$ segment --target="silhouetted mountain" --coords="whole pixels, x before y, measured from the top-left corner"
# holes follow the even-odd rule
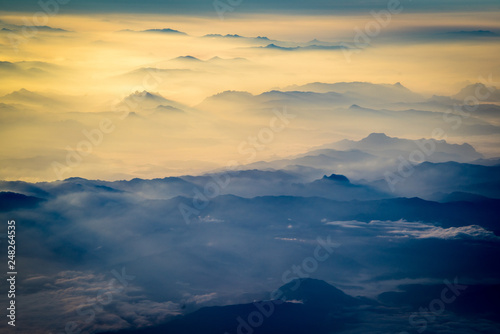
[[[213,38],[215,37],[220,38],[243,38],[245,37],[235,34],[228,34],[224,35],[218,34],[207,34],[202,37]]]
[[[283,299],[272,301],[257,301],[251,304],[232,305],[216,307],[206,307],[187,315],[179,317],[167,323],[149,328],[119,331],[114,334],[157,334],[161,333],[178,334],[186,334],[205,333],[210,334],[233,333],[250,333],[271,334],[282,333],[305,334],[315,333],[320,334],[337,333],[348,323],[355,322],[355,317],[349,312],[344,310],[364,304],[362,300],[351,297],[323,281],[312,279],[296,279],[276,290],[282,292]]]
[[[348,101],[345,97],[338,93],[333,92],[323,93],[306,92],[298,91],[282,91],[272,90],[274,91],[265,92],[255,97],[259,102],[267,102],[271,101],[275,102],[299,104],[306,104],[310,106],[318,105],[322,105],[326,103],[348,103]]]
[[[0,191],[20,193],[24,195],[41,198],[46,198],[50,197],[49,192],[45,191],[38,185],[26,182],[20,181],[0,181]]]
[[[116,105],[117,108],[125,110],[130,112],[133,111],[138,112],[145,111],[151,113],[160,105],[167,105],[175,108],[182,109],[188,109],[188,107],[175,101],[169,100],[157,93],[153,93],[146,91],[141,92],[137,91],[124,98],[121,102]]]
[[[181,109],[167,105],[160,105],[155,108],[157,112],[161,112],[161,113],[165,112],[170,114],[171,113],[181,113],[185,112]]]
[[[236,34],[228,34],[224,35],[220,34],[207,34],[201,37],[203,38],[214,39],[237,40],[243,40],[247,42],[254,43],[262,43],[277,42],[266,37],[262,36],[252,37],[247,37]]]
[[[480,100],[482,102],[500,102],[500,91],[495,88],[497,87],[488,87],[482,83],[475,83],[464,87],[461,91],[451,97],[457,100],[461,101],[465,103],[467,99],[474,98],[478,99],[486,94],[489,96]]]
[[[400,154],[404,157],[417,150],[421,151],[427,161],[436,162],[445,162],[449,161],[464,162],[470,162],[482,158],[482,155],[475,150],[472,146],[466,143],[460,145],[456,144],[448,144],[445,140],[426,139],[414,140],[402,139],[388,136],[383,133],[373,133],[359,141],[343,140],[335,143],[322,146],[339,150],[357,150],[384,157],[398,158]]]
[[[142,32],[161,33],[167,34],[182,35],[188,35],[184,32],[168,28],[164,28],[162,29],[151,29],[143,30]]]
[[[330,176],[324,176],[323,179],[328,180],[330,180],[343,183],[350,183],[349,179],[346,177],[342,175],[331,174]]]
[[[44,199],[39,198],[11,192],[0,192],[0,211],[12,211],[20,209],[30,209],[34,208],[40,204]]]
[[[273,334],[280,333],[311,334],[341,333],[348,328],[367,332],[372,324],[365,321],[371,317],[381,317],[389,323],[401,316],[401,310],[406,310],[408,315],[418,315],[418,311],[430,303],[429,296],[452,299],[439,314],[445,311],[448,317],[453,315],[485,319],[500,323],[500,314],[497,301],[500,296],[500,285],[465,285],[459,282],[452,291],[448,285],[428,285],[416,284],[399,286],[400,292],[386,292],[379,295],[377,299],[384,304],[378,307],[378,303],[367,299],[355,299],[323,281],[312,279],[297,279],[276,290],[282,292],[290,302],[274,301],[258,301],[251,304],[232,305],[216,307],[206,307],[184,316],[180,316],[169,322],[147,328],[124,330],[114,333],[121,334],[192,334],[201,332],[211,334],[230,333],[246,333]],[[415,327],[420,328],[421,323],[415,322]],[[440,323],[440,319],[432,318],[434,322]],[[395,328],[402,326],[396,322]]]
[[[425,198],[435,193],[441,193],[464,192],[492,198],[500,199],[500,166],[496,165],[492,166],[485,166],[453,162],[437,163],[424,162],[414,167],[408,176],[404,177],[394,185],[397,194],[407,196],[417,196]],[[388,189],[388,185],[385,181],[381,181],[377,184],[372,182],[372,185],[381,189]]]
[[[492,158],[490,159],[480,159],[470,162],[471,164],[475,164],[487,166],[493,166],[500,165],[500,158]]]
[[[425,99],[418,94],[414,93],[399,83],[393,85],[387,84],[376,84],[365,82],[344,82],[331,84],[327,83],[316,82],[299,86],[295,85],[286,88],[286,90],[295,90],[308,91],[320,93],[334,92],[342,94],[346,96],[360,98],[368,98],[378,100],[382,98],[388,101],[395,102],[399,102],[403,101],[407,103],[423,101]]]
[[[333,172],[341,173],[351,172],[351,176],[361,166],[371,165],[369,166],[382,165],[383,171],[387,168],[384,163],[386,160],[371,154],[356,150],[341,151],[332,149],[315,149],[306,153],[293,156],[288,158],[269,161],[260,161],[241,167],[248,168],[284,170],[296,175],[301,175],[304,180],[310,182],[319,178],[326,173],[331,173]]]
[[[316,44],[304,46],[280,46],[273,43],[271,43],[266,46],[262,46],[257,48],[262,48],[274,50],[289,51],[313,50],[338,50],[347,49],[347,47],[338,45],[316,45]]]
[[[448,194],[438,193],[433,195],[430,199],[435,201],[442,202],[482,202],[491,200],[493,200],[489,198],[484,196],[463,192],[455,192]]]
[[[48,106],[52,107],[57,106],[63,106],[64,103],[56,99],[34,92],[22,88],[22,89],[13,92],[2,97],[0,97],[0,101],[19,103],[30,105],[44,106]]]
[[[211,64],[220,65],[225,65],[223,66],[234,64],[243,64],[248,63],[250,62],[246,59],[241,57],[233,58],[228,58],[228,59],[217,57],[219,56],[215,56],[206,61],[207,62]]]
[[[207,215],[216,216],[225,221],[236,221],[240,224],[251,226],[265,226],[270,223],[288,225],[290,217],[297,221],[309,222],[313,221],[318,222],[325,218],[336,221],[345,221],[354,220],[368,222],[374,220],[386,221],[387,220],[396,221],[402,218],[412,221],[439,222],[443,227],[464,226],[475,224],[494,230],[500,230],[497,221],[497,206],[500,201],[474,203],[470,202],[465,203],[461,202],[441,203],[427,201],[417,198],[400,198],[365,201],[353,201],[345,202],[313,197],[308,198],[288,196],[268,196],[246,199],[228,195],[224,195],[213,199],[204,211]],[[184,203],[190,205],[190,199],[177,198],[174,203]],[[286,218],[280,213],[282,212],[287,212]]]
[[[327,42],[321,41],[315,38],[316,39],[310,40],[312,41],[307,42],[307,44],[312,45],[328,45],[331,43]]]
[[[382,192],[370,186],[351,183],[348,178],[343,175],[332,174],[310,183],[300,184],[295,184],[291,187],[291,191],[284,193],[289,195],[300,196],[322,197],[339,201],[360,200],[368,200],[394,197],[391,194]]]
[[[211,109],[219,111],[221,110],[225,110],[229,111],[233,114],[244,110],[249,106],[254,105],[257,103],[253,95],[247,92],[239,91],[225,91],[209,97],[205,99],[198,105],[195,107],[204,110],[211,110]]]
[[[298,301],[315,308],[326,309],[334,309],[357,306],[363,304],[363,301],[350,296],[333,286],[321,280],[306,278],[304,279],[296,279],[278,289],[282,292],[283,298],[281,299],[288,301]]]
[[[186,56],[180,56],[173,59],[171,60],[176,61],[174,60],[186,61],[201,62],[203,61],[195,57],[188,55]]]

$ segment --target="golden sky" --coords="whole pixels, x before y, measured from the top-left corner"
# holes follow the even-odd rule
[[[51,163],[66,160],[69,146],[73,148],[84,139],[81,131],[99,128],[99,122],[109,114],[116,128],[77,166],[64,175],[103,178],[157,177],[207,170],[241,158],[238,148],[241,143],[267,125],[273,116],[266,108],[288,106],[257,98],[251,101],[241,96],[228,102],[209,97],[228,90],[248,92],[255,95],[274,90],[291,90],[290,86],[311,83],[364,82],[378,84],[400,84],[426,99],[434,95],[452,96],[467,85],[481,81],[481,77],[498,78],[500,45],[497,33],[500,29],[497,13],[404,13],[392,14],[387,24],[382,24],[372,15],[284,15],[231,13],[225,20],[211,17],[129,14],[55,15],[34,23],[32,14],[7,12],[0,13],[0,69],[1,141],[0,158],[4,163],[0,179],[56,180]],[[418,119],[416,128],[407,128],[394,121],[349,119],[344,113],[347,106],[340,105],[304,106],[291,104],[302,115],[260,152],[256,160],[301,153],[312,147],[345,138],[361,138],[374,131],[410,138],[429,137],[434,125]],[[135,112],[122,120],[118,111],[128,95],[143,91],[153,92],[167,100],[125,109],[124,113]],[[492,137],[450,132],[451,142],[473,142],[490,155],[496,154]],[[184,113],[159,116],[158,105],[180,108]],[[361,99],[364,107],[397,108],[378,101]],[[174,29],[187,34],[140,32],[146,29]],[[206,38],[206,34],[236,34],[247,38]],[[27,23],[64,29],[23,28]],[[312,109],[344,109],[320,115]],[[326,46],[328,49],[308,48],[312,45]],[[265,48],[271,43],[283,49]],[[175,59],[189,55],[198,59]],[[377,30],[369,36],[369,25]],[[255,39],[265,35],[269,40]],[[365,38],[360,38],[360,31],[365,33]]]

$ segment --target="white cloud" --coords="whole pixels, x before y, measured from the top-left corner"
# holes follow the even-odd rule
[[[409,222],[404,220],[392,221],[385,221],[373,220],[368,223],[357,221],[338,221],[326,222],[326,225],[334,226],[345,229],[364,229],[364,231],[372,236],[380,237],[426,239],[432,238],[443,239],[479,239],[483,240],[488,239],[500,239],[491,231],[487,230],[482,227],[477,225],[473,225],[458,227],[445,228],[427,223],[417,222]]]
[[[468,225],[470,226],[444,228],[438,227],[430,228],[425,230],[415,231],[410,231],[409,234],[410,235],[420,239],[427,238],[454,239],[470,238],[479,239],[497,239],[498,237],[491,231],[489,231],[480,226],[476,225]]]
[[[112,275],[96,274],[92,272],[74,271],[62,271],[52,277],[38,276],[28,278],[22,282],[26,293],[19,295],[18,300],[25,305],[24,311],[32,316],[16,326],[19,333],[44,333],[40,328],[41,323],[55,332],[63,331],[67,323],[73,322],[83,332],[89,332],[115,330],[132,327],[140,327],[149,326],[164,322],[173,316],[180,314],[179,305],[170,301],[160,302],[149,300],[142,292],[141,288],[131,284],[124,288]],[[59,317],[54,317],[55,313]]]
[[[213,299],[217,296],[217,293],[215,292],[212,293],[200,295],[195,295],[188,298],[186,302],[189,303],[194,303],[198,304],[203,303],[209,301]]]
[[[209,215],[207,215],[207,216],[199,218],[201,222],[212,223],[221,223],[225,221],[223,220],[212,217]]]
[[[301,300],[287,300],[284,302],[288,303],[301,304],[305,303]]]

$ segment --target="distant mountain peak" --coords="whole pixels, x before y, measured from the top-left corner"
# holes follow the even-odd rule
[[[178,107],[180,106],[176,102],[168,100],[158,93],[154,93],[144,90],[142,91],[136,91],[126,97],[120,102],[117,105],[117,107],[122,108],[126,108],[129,112],[134,111],[139,111],[141,112],[147,109],[153,109],[160,105],[172,105]],[[133,114],[129,116],[134,116]]]
[[[201,61],[200,59],[190,55],[185,55],[187,56],[180,56],[173,59],[171,60],[181,60],[196,61],[200,61],[201,63],[202,59]]]
[[[323,180],[328,180],[345,183],[350,183],[349,179],[346,176],[338,174],[332,174],[329,176],[325,175],[323,176]]]
[[[12,92],[4,96],[4,97],[21,98],[30,98],[34,99],[41,98],[46,98],[46,97],[42,95],[32,91],[23,88],[20,89]]]
[[[11,93],[12,94],[38,94],[31,91],[24,88],[22,88],[18,90]]]
[[[271,43],[264,47],[259,47],[262,48],[272,49],[281,50],[296,50],[300,47],[284,47],[277,45],[273,43]]]
[[[467,143],[457,144],[452,144],[448,143],[444,140],[438,140],[431,138],[427,139],[423,138],[415,140],[388,136],[384,133],[371,133],[366,137],[358,141],[348,140],[343,140],[327,147],[339,150],[351,150],[355,149],[372,154],[380,154],[384,157],[397,158],[399,154],[408,154],[417,149],[422,150],[422,146],[425,145],[432,147],[433,153],[427,156],[429,162],[439,162],[456,161],[461,163],[474,161],[483,157],[480,153],[475,150],[474,147]]]
[[[244,91],[227,90],[217,94],[213,95],[212,97],[218,98],[237,97],[253,97],[253,95],[251,93]]]
[[[87,179],[80,177],[70,177],[65,179],[62,181],[69,182],[77,182],[88,181]]]
[[[163,112],[170,113],[184,113],[184,110],[183,110],[179,108],[168,105],[159,105],[155,108],[156,112],[163,113]]]
[[[145,90],[143,91],[137,91],[129,95],[129,97],[140,97],[144,98],[153,99],[164,98],[159,94],[151,93]]]
[[[482,92],[484,95],[486,91],[489,93],[488,97],[483,101],[500,101],[500,93],[494,85],[489,87],[482,83],[477,83],[469,84],[463,88],[456,94],[451,97],[458,100],[465,100],[478,94],[477,92]]]
[[[388,136],[384,133],[371,133],[365,138],[361,140],[385,140],[390,139],[392,138]]]
[[[245,58],[238,57],[236,58],[222,58],[218,56],[215,56],[206,61],[209,62],[226,62],[243,61],[249,61]]]
[[[314,39],[306,43],[306,44],[310,45],[323,46],[327,46],[331,44],[331,43],[319,40],[316,38],[314,38]]]
[[[207,34],[202,37],[210,37],[227,38],[243,38],[243,36],[236,34],[228,34],[224,35],[220,34]]]
[[[284,298],[287,300],[297,300],[302,301],[307,304],[318,306],[322,306],[326,305],[333,306],[349,306],[362,304],[359,300],[346,294],[339,289],[321,280],[309,278],[298,278],[284,285],[279,289],[283,294]]]
[[[153,32],[162,33],[173,34],[188,35],[185,33],[174,29],[168,28],[164,28],[162,29],[149,29],[141,31],[143,32]]]

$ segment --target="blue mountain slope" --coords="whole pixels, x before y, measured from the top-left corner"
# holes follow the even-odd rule
[[[27,196],[25,195],[12,192],[0,192],[0,211],[11,211],[21,209],[31,209],[36,208],[39,204],[43,202],[43,199],[31,196]]]
[[[257,301],[251,304],[232,305],[217,307],[206,307],[185,316],[181,316],[164,324],[144,329],[116,332],[116,334],[192,334],[205,333],[210,334],[233,333],[250,333],[271,334],[282,333],[305,334],[315,333],[320,334],[337,333],[349,323],[355,322],[355,318],[346,309],[366,304],[363,300],[354,298],[323,281],[312,279],[297,279],[279,288],[281,299],[272,301]]]

